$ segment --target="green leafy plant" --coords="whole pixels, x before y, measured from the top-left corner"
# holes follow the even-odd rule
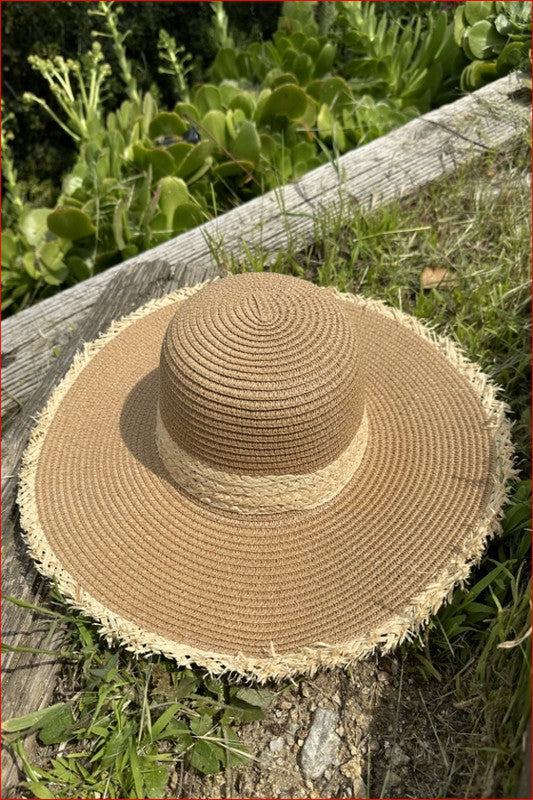
[[[464,58],[453,37],[453,26],[445,12],[428,16],[425,28],[421,16],[414,16],[403,28],[393,19],[384,14],[378,15],[375,3],[349,2],[340,5],[338,20],[339,35],[347,59],[343,68],[343,74],[348,77],[352,88],[366,92],[377,98],[393,98],[401,109],[416,109],[415,113],[428,111],[433,106],[446,101],[455,88]]]
[[[159,35],[158,48],[160,60],[162,64],[158,69],[159,74],[168,74],[174,79],[178,95],[184,100],[188,101],[188,93],[187,76],[191,70],[191,58],[183,46],[177,46],[175,39],[168,34],[164,29],[161,29]]]
[[[21,307],[34,301],[43,285],[52,287],[60,285],[66,274],[61,259],[64,248],[47,241],[47,219],[50,209],[34,208],[26,205],[17,181],[17,175],[11,156],[8,144],[10,135],[7,129],[9,115],[4,115],[2,122],[2,171],[5,179],[6,193],[6,203],[3,212],[11,225],[2,230],[2,284],[5,294],[2,304],[3,309],[13,305]]]
[[[28,60],[33,69],[37,70],[47,82],[53,95],[63,114],[63,119],[54,111],[46,101],[30,92],[26,92],[23,97],[25,102],[41,105],[60,127],[76,141],[86,141],[100,132],[102,112],[101,94],[104,82],[111,73],[110,65],[105,62],[99,43],[95,42],[81,62],[70,59],[66,60],[60,56],[46,59],[31,55]],[[78,90],[74,87],[76,82]]]
[[[6,196],[6,200],[2,207],[2,213],[6,220],[10,221],[18,219],[24,211],[24,198],[17,179],[17,174],[10,149],[9,144],[15,136],[9,127],[14,118],[13,114],[6,111],[3,99],[2,100],[1,143],[3,157],[2,162],[2,172],[5,180]]]
[[[216,2],[214,3],[210,3],[211,10],[213,11],[213,17],[212,32],[213,38],[217,46],[217,49],[231,47],[233,46],[233,40],[228,31],[228,19],[222,2]]]
[[[61,209],[54,212],[54,219],[63,233],[58,233],[46,223],[52,209],[26,207],[21,210],[18,196],[18,209],[13,225],[4,230],[2,236],[2,282],[6,293],[1,308],[21,308],[33,301],[38,294],[43,295],[66,282],[81,280],[91,274],[86,255],[73,248],[73,242],[79,239],[87,241],[89,248],[96,229],[82,203],[76,203],[77,207],[66,211],[61,222]],[[25,93],[25,102],[39,104],[76,141],[82,154],[91,141],[101,139],[102,125],[101,93],[103,84],[112,71],[104,60],[99,43],[95,43],[90,52],[79,62],[61,58],[45,59],[30,56],[32,67],[41,73],[48,83],[52,94],[62,113],[62,118],[44,100],[31,93]],[[8,183],[8,194],[13,204],[17,205],[17,193],[9,175],[14,173],[8,153],[4,147],[7,157],[5,173]],[[79,176],[79,161],[73,171]],[[70,226],[65,235],[67,219]]]
[[[328,12],[326,25],[324,13],[320,15],[320,23],[314,20],[315,3],[284,3],[277,31],[269,42],[254,43],[245,50],[226,48],[220,50],[211,68],[211,77],[220,84],[237,85],[255,99],[257,108],[255,119],[261,126],[269,125],[261,139],[266,157],[275,160],[276,173],[284,180],[296,177],[329,157],[328,153],[340,153],[382,134],[419,113],[414,106],[402,113],[400,103],[395,99],[380,97],[375,99],[361,89],[361,84],[352,86],[343,78],[338,59],[339,43],[321,33],[321,27],[329,31],[342,11]],[[261,176],[267,187],[273,183],[268,172]],[[312,147],[307,147],[303,133]]]
[[[125,651],[111,652],[98,637],[93,623],[78,614],[62,614],[8,598],[32,611],[61,619],[68,624],[66,650],[61,653],[70,663],[71,678],[79,680],[82,686],[75,703],[58,702],[39,711],[5,721],[2,726],[5,737],[19,757],[27,780],[25,785],[37,797],[111,797],[156,798],[164,796],[171,769],[178,763],[208,775],[249,760],[250,754],[235,730],[235,724],[262,719],[274,695],[267,689],[232,685],[198,670],[182,668],[165,659],[138,660]],[[29,734],[36,734],[39,742],[53,748],[46,769],[30,764],[22,742]]]
[[[274,89],[282,85],[297,86],[305,92],[308,107],[299,122],[314,132],[320,159],[324,144],[335,152],[342,152],[385,133],[433,106],[448,99],[456,87],[465,58],[453,39],[453,25],[448,22],[447,14],[430,15],[425,27],[420,17],[402,27],[387,15],[379,16],[374,3],[349,2],[323,10],[314,3],[284,3],[277,31],[269,42],[253,43],[245,51],[228,48],[220,50],[210,71],[215,82],[232,82],[249,89],[258,86]],[[284,142],[290,160],[291,137],[290,130]]]
[[[316,104],[298,85],[289,82],[270,88],[247,91],[231,85],[200,84],[191,91],[186,82],[190,59],[167,32],[161,31],[159,46],[163,72],[173,75],[180,99],[173,111],[160,111],[152,94],[141,95],[125,50],[125,36],[118,29],[118,10],[103,2],[89,12],[105,25],[105,30],[94,35],[110,37],[127,98],[115,112],[104,115],[102,98],[111,70],[97,41],[82,61],[32,58],[32,66],[45,77],[58,109],[31,93],[26,96],[27,102],[40,105],[78,145],[78,159],[63,181],[62,191],[55,209],[27,208],[4,233],[4,309],[18,309],[62,286],[71,284],[203,222],[215,212],[301,174],[320,163],[328,156],[315,146],[312,128],[316,115]],[[223,11],[216,3],[217,25],[225,30]],[[5,166],[14,175],[9,157]]]
[[[529,69],[531,62],[531,4],[527,2],[469,2],[461,5],[455,10],[454,25],[454,38],[457,44],[461,46],[471,63],[463,71],[461,77],[461,88],[468,91],[477,89],[488,82],[505,75],[515,69]]]
[[[206,219],[206,202],[191,196],[186,184],[161,184],[161,179],[174,172],[174,163],[165,150],[156,147],[140,171],[134,159],[134,148],[148,132],[152,119],[157,116],[157,105],[150,92],[141,97],[124,49],[124,37],[117,29],[117,12],[104,2],[92,13],[101,17],[107,25],[128,97],[115,112],[105,116],[101,96],[112,68],[104,61],[99,43],[95,42],[90,52],[79,62],[73,60],[32,58],[32,65],[47,81],[59,111],[34,94],[26,94],[26,102],[39,104],[72,138],[78,147],[78,157],[72,170],[63,179],[62,192],[55,208],[20,208],[20,196],[15,193],[14,168],[7,153],[4,169],[13,206],[18,203],[18,213],[3,232],[3,308],[17,310],[61,286],[72,284],[122,259],[127,258]],[[186,63],[179,61],[179,49],[172,60],[183,80],[186,74]],[[163,43],[168,55],[173,44],[170,37]],[[174,214],[170,215],[171,193],[175,198]]]
[[[31,64],[49,84],[51,102],[28,92],[25,101],[46,112],[75,143],[77,155],[73,168],[64,176],[55,207],[27,203],[17,182],[15,169],[6,142],[4,164],[7,193],[3,239],[3,309],[11,312],[173,237],[248,199],[300,176],[354,147],[376,138],[453,95],[466,56],[456,43],[446,13],[432,13],[400,24],[389,13],[380,14],[373,3],[322,4],[284,2],[277,30],[269,41],[257,41],[241,49],[233,44],[223,3],[212,3],[214,36],[221,47],[209,71],[211,82],[190,86],[191,58],[167,31],[159,31],[160,73],[172,78],[178,100],[172,108],[161,108],[155,91],[141,92],[119,23],[121,7],[108,3],[97,3],[87,11],[100,25],[92,37],[108,39],[118,69],[114,75],[98,40],[81,59],[30,57]],[[109,114],[104,109],[111,78],[122,83],[125,100]]]

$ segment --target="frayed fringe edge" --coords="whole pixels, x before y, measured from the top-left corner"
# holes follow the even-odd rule
[[[488,540],[501,531],[503,508],[509,497],[509,481],[516,476],[506,404],[497,398],[498,389],[476,364],[469,361],[451,339],[440,335],[414,317],[375,300],[327,289],[340,299],[351,302],[397,321],[434,346],[470,384],[479,397],[494,438],[497,460],[489,502],[477,526],[467,532],[462,545],[449,562],[405,608],[383,626],[362,637],[337,645],[318,643],[291,654],[278,654],[272,642],[268,657],[249,657],[242,653],[224,654],[200,650],[170,641],[155,633],[147,631],[111,611],[85,591],[63,567],[52,551],[38,519],[35,487],[38,462],[47,431],[62,400],[80,373],[96,354],[127,327],[154,311],[187,298],[206,285],[207,281],[151,301],[136,311],[112,323],[108,330],[76,355],[68,372],[53,392],[47,404],[39,415],[23,457],[18,498],[23,536],[40,573],[54,581],[70,606],[96,620],[100,633],[110,646],[118,640],[128,650],[140,656],[157,653],[175,660],[182,666],[199,665],[212,674],[257,681],[280,680],[303,674],[312,676],[321,668],[345,667],[375,652],[387,653],[403,642],[415,638],[442,604],[450,600],[456,586],[463,587],[473,566],[479,562]]]

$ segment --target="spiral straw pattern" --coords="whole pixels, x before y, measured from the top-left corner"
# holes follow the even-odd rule
[[[22,524],[30,551],[42,573],[53,578],[72,603],[97,619],[105,636],[118,637],[135,653],[162,652],[184,664],[197,663],[217,673],[228,671],[263,680],[345,663],[379,649],[388,650],[421,626],[481,556],[487,538],[497,532],[513,469],[509,425],[494,386],[475,364],[468,362],[449,339],[437,336],[417,320],[374,301],[316,288],[288,276],[233,276],[204,287],[192,287],[151,303],[118,323],[80,354],[42,412],[25,454],[19,494]],[[333,498],[311,509],[246,515],[216,508],[183,490],[161,460],[156,443],[158,404],[173,439],[191,459],[225,473],[265,478],[312,474],[339,459],[367,416],[368,438],[362,459],[353,476]],[[276,339],[278,325],[287,335]]]
[[[167,330],[162,349],[160,375],[160,414],[168,434],[181,448],[210,466],[239,474],[264,475],[313,472],[333,462],[352,441],[361,422],[364,410],[363,386],[353,317],[348,308],[314,285],[282,275],[251,273],[213,283],[178,309]]]
[[[269,513],[316,507],[340,493],[361,462],[367,442],[368,420],[364,412],[364,391],[353,316],[347,307],[311,284],[274,274],[251,274],[216,282],[178,308],[166,332],[161,353],[159,410],[156,434],[159,454],[170,474],[185,491],[209,505],[239,513]]]

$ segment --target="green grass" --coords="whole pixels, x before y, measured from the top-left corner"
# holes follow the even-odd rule
[[[61,595],[52,591],[52,606],[61,610],[53,611],[8,598],[12,602],[67,623],[66,641],[63,651],[35,650],[30,652],[57,655],[65,660],[65,686],[54,706],[3,723],[3,730],[7,741],[12,743],[27,779],[26,786],[35,796],[44,798],[97,797],[163,797],[168,782],[169,768],[180,762],[205,774],[211,774],[247,761],[251,757],[235,730],[236,724],[261,719],[273,696],[268,689],[238,686],[212,677],[202,671],[180,668],[170,661],[157,657],[139,659],[123,649],[109,648],[98,638],[95,625],[80,614],[64,612]],[[30,765],[24,750],[22,739],[34,732],[42,745],[44,765]]]
[[[421,681],[435,680],[441,693],[466,709],[464,729],[446,737],[447,761],[451,766],[444,785],[434,787],[434,796],[512,796],[519,778],[521,740],[530,709],[529,679],[530,669],[529,507],[530,485],[527,476],[530,453],[529,428],[529,187],[524,177],[529,173],[529,144],[525,141],[502,153],[496,153],[408,199],[367,215],[345,209],[342,216],[317,222],[315,241],[302,251],[281,253],[272,264],[263,255],[249,253],[246,264],[220,263],[234,270],[277,270],[382,299],[430,323],[452,338],[500,384],[511,407],[520,476],[505,516],[503,534],[492,543],[466,589],[456,591],[450,604],[442,608],[416,642],[402,649],[406,668]],[[184,770],[194,768],[210,773],[248,758],[237,735],[239,723],[262,716],[271,695],[213,680],[200,671],[184,670],[159,657],[139,661],[124,650],[110,649],[96,636],[94,626],[81,616],[64,611],[55,594],[54,607],[68,618],[61,693],[55,698],[59,706],[43,716],[7,723],[29,790],[39,797],[133,797],[162,796],[170,763],[181,762]],[[421,287],[421,272],[427,265],[447,268],[449,283],[428,290]],[[36,730],[44,743],[39,765],[30,765],[23,751],[24,736]],[[421,716],[432,711],[420,705]]]

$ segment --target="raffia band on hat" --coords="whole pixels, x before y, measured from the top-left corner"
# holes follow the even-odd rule
[[[158,452],[167,469],[179,486],[199,501],[214,507],[241,514],[269,514],[300,509],[310,509],[318,507],[335,497],[353,477],[363,458],[368,441],[368,416],[365,411],[355,436],[339,457],[325,467],[310,473],[271,475],[247,475],[215,469],[187,452],[174,441],[165,426],[158,409],[156,432]]]

